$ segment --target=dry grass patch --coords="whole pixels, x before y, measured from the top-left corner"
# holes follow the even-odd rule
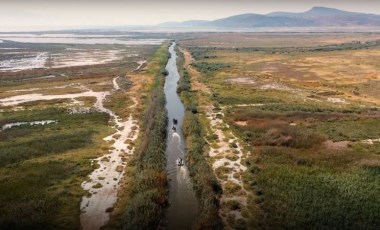
[[[241,186],[231,181],[226,181],[228,182],[224,183],[224,190],[227,195],[231,195],[240,191],[241,190]]]

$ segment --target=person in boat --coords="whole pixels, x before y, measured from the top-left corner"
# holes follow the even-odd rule
[[[177,164],[178,166],[182,166],[183,164],[183,159],[182,158],[178,158],[177,160]]]
[[[172,129],[175,133],[176,130],[176,127],[174,126],[173,125]]]
[[[173,118],[173,124],[176,125],[178,121],[176,120],[178,119]]]

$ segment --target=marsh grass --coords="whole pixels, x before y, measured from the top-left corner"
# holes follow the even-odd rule
[[[259,222],[269,228],[314,229],[328,228],[329,229],[376,229],[379,225],[379,207],[380,201],[378,195],[380,190],[378,173],[363,169],[354,169],[344,172],[334,172],[334,170],[329,168],[313,168],[302,166],[294,166],[286,164],[284,165],[273,165],[262,172],[258,178],[258,183],[263,190],[265,197],[265,201],[262,205],[263,213],[272,213],[263,217]]]
[[[379,216],[376,210],[380,210],[379,199],[376,195],[380,191],[378,170],[380,165],[373,163],[376,158],[376,147],[354,144],[352,148],[337,150],[324,148],[322,142],[327,139],[338,140],[361,140],[367,138],[375,138],[378,134],[378,118],[368,118],[369,111],[359,111],[355,109],[349,112],[330,108],[309,112],[312,107],[290,106],[284,105],[279,107],[241,108],[229,109],[226,120],[231,126],[243,139],[256,147],[253,151],[254,155],[249,158],[249,170],[243,174],[244,181],[256,195],[248,205],[251,215],[248,225],[260,229],[375,229],[379,224]],[[235,125],[235,120],[243,119],[249,122],[246,126]],[[296,122],[297,126],[289,126],[289,122]],[[291,138],[281,140],[281,135]]]
[[[1,151],[0,156],[0,167],[8,164],[17,163],[28,159],[37,157],[42,156],[46,156],[50,154],[54,154],[63,153],[68,150],[80,148],[88,146],[92,143],[91,136],[92,138],[92,132],[88,130],[80,130],[64,133],[47,135],[40,138],[36,138],[32,140],[24,141],[19,141],[3,143],[0,143],[0,147]]]
[[[12,111],[12,107],[4,107],[0,115],[0,125],[21,121],[57,120],[57,123],[47,125],[25,126],[15,127],[0,132],[0,152],[2,163],[0,170],[0,229],[80,229],[80,204],[82,197],[89,194],[80,187],[82,182],[88,180],[87,175],[99,165],[91,166],[91,160],[108,152],[110,144],[104,142],[103,138],[115,132],[108,126],[109,115],[92,110],[86,114],[69,114],[67,109],[57,108],[65,103],[71,103],[71,100],[53,100],[27,103],[22,105],[26,110]],[[158,46],[134,46],[127,49],[140,53],[138,58],[124,58],[121,62],[104,65],[85,66],[51,69],[39,69],[7,73],[3,73],[0,79],[0,93],[4,98],[12,90],[35,88],[49,88],[66,85],[71,83],[84,85],[95,91],[112,90],[112,78],[123,75],[136,67],[134,62],[152,54]],[[123,113],[122,109],[130,104],[122,95],[116,95],[108,101],[106,106],[119,111],[118,115]],[[49,49],[55,45],[37,44],[23,44],[29,48],[41,50]],[[121,87],[125,90],[129,89],[129,80],[125,78],[119,82]],[[79,98],[85,102],[85,106],[93,106],[94,98]],[[58,93],[71,93],[72,89],[60,89]],[[54,74],[56,78],[44,79],[37,78]],[[54,94],[58,91],[46,90],[50,94]],[[65,49],[66,45],[56,45],[61,48]],[[115,46],[124,50],[125,46]],[[20,43],[14,46],[24,46]],[[102,44],[97,48],[103,48]]]
[[[108,96],[104,103],[104,107],[105,106],[112,111],[118,116],[124,120],[127,120],[131,112],[131,108],[130,108],[134,103],[126,92],[122,91],[117,91],[119,92],[114,92],[112,95]]]
[[[0,132],[0,155],[1,159],[0,176],[0,229],[74,229],[79,228],[79,205],[81,198],[85,194],[80,185],[92,169],[89,159],[97,157],[103,144],[102,138],[107,135],[110,131],[107,125],[109,117],[107,114],[95,112],[88,114],[68,114],[65,109],[47,108],[42,110],[27,110],[19,112],[5,112],[1,114],[0,123],[5,124],[10,122],[44,120],[52,119],[59,121],[54,124],[33,126],[28,125],[12,128]]]
[[[219,206],[218,196],[221,192],[221,188],[206,158],[207,144],[204,137],[206,133],[200,121],[197,106],[197,99],[195,93],[191,91],[190,82],[190,77],[188,71],[184,68],[184,61],[183,54],[177,50],[179,57],[177,60],[177,65],[179,67],[180,78],[178,91],[186,109],[183,124],[183,130],[186,140],[188,164],[189,165],[190,175],[193,182],[193,186],[200,203],[200,211],[198,215],[196,226],[197,229],[222,229],[222,224],[218,214]]]
[[[167,121],[167,116],[165,106],[165,95],[163,90],[164,82],[164,75],[163,75],[168,58],[167,51],[169,45],[165,43],[156,52],[152,57],[148,64],[147,73],[154,79],[151,85],[146,85],[144,88],[146,95],[143,99],[144,103],[137,106],[144,111],[139,124],[140,128],[140,135],[135,145],[136,148],[135,153],[128,163],[127,170],[128,177],[124,180],[124,188],[119,199],[120,204],[117,208],[117,213],[113,214],[110,223],[105,227],[108,229],[156,229],[164,225],[163,220],[166,209],[168,196],[167,181],[165,170],[166,127]]]
[[[4,113],[0,119],[0,124],[24,121],[55,120],[58,122],[53,124],[32,126],[30,125],[24,125],[17,127],[13,127],[0,132],[0,166],[4,166],[8,164],[21,162],[28,159],[53,154],[64,153],[69,150],[81,148],[88,146],[93,143],[92,137],[96,129],[91,129],[90,127],[108,123],[109,116],[107,114],[95,112],[88,114],[76,114],[72,115],[68,114],[66,110],[61,109],[50,108],[38,111],[27,111],[20,113]]]
[[[367,139],[375,139],[380,138],[380,118],[373,119],[354,119],[342,121],[338,121],[324,122],[316,125],[316,129],[321,132],[325,133],[329,138],[335,141],[347,140],[354,141],[359,141]]]
[[[320,85],[331,89],[331,93],[344,97],[348,94],[365,95],[378,96],[371,81],[358,85],[358,87],[348,86],[339,77],[328,79],[322,76],[333,71],[341,73],[345,77],[352,78],[352,82],[358,81],[358,76],[365,76],[365,68],[355,68],[340,72],[340,68],[345,65],[347,53],[354,52],[370,58],[372,54],[367,48],[374,52],[378,51],[378,41],[368,42],[347,42],[342,44],[304,47],[275,48],[271,47],[251,47],[241,48],[219,47],[189,47],[199,65],[198,69],[202,72],[201,81],[210,88],[213,104],[225,106],[225,116],[223,120],[228,123],[236,135],[245,141],[245,146],[251,153],[245,161],[248,170],[241,174],[245,189],[252,191],[253,196],[248,196],[248,201],[244,216],[248,217],[247,226],[241,225],[242,221],[235,221],[232,216],[227,218],[236,228],[263,229],[377,229],[380,224],[379,212],[380,208],[379,157],[379,144],[368,145],[354,143],[342,149],[330,149],[323,144],[325,140],[341,141],[345,140],[359,142],[360,140],[380,137],[379,116],[376,108],[370,109],[355,102],[348,104],[335,104],[322,101],[304,100],[293,92],[284,90],[261,90],[253,85],[235,84],[229,83],[225,80],[238,75],[253,77],[258,81],[268,82],[287,81],[292,78],[293,87],[304,90],[307,80],[303,79],[312,76],[312,80],[318,80],[321,75]],[[291,71],[300,67],[294,64],[308,58],[317,58],[322,61],[330,57],[335,57],[334,64],[327,63],[321,66],[313,66],[313,73]],[[276,62],[279,69],[285,63],[292,62],[288,70],[278,69],[267,75],[261,73],[269,62]],[[211,69],[213,63],[225,63],[229,68]],[[237,104],[252,104],[263,102],[263,106],[233,107]],[[378,63],[366,60],[367,65],[374,70],[378,70]],[[362,63],[361,59],[351,58],[349,63]],[[216,172],[222,177],[224,172],[222,167]],[[236,121],[245,121],[244,125],[238,125]],[[210,59],[203,56],[207,54],[214,56]],[[209,135],[208,140],[213,141],[213,136]],[[228,204],[233,209],[233,204]]]
[[[278,145],[300,148],[308,148],[319,145],[326,139],[337,141],[347,140],[352,141],[359,141],[367,139],[374,139],[380,137],[379,126],[379,118],[370,111],[366,109],[360,110],[354,109],[349,111],[338,108],[337,109],[320,107],[317,111],[312,109],[313,107],[300,105],[288,106],[285,104],[281,106],[263,106],[259,108],[235,108],[227,110],[228,114],[226,119],[241,135],[244,140],[249,141],[254,145]],[[248,125],[242,126],[238,125],[234,122],[242,120],[246,121]],[[293,122],[294,126],[290,125]]]

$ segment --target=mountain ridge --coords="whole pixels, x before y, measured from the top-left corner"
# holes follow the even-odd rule
[[[168,22],[159,24],[160,27],[239,27],[243,28],[276,27],[321,27],[344,26],[380,26],[380,15],[346,11],[326,7],[316,6],[307,11],[298,13],[286,12],[274,12],[266,14],[262,14],[248,13],[231,16],[214,20],[191,20],[180,22]]]

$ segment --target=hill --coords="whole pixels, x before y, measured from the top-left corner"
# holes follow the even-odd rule
[[[380,26],[380,15],[344,11],[337,9],[322,7],[315,7],[305,12],[298,13],[282,12],[275,12],[263,15],[250,13],[233,16],[210,21],[202,20],[193,20],[181,22],[170,22],[159,24],[160,27],[239,27],[243,28],[260,27],[321,27],[344,26]]]

